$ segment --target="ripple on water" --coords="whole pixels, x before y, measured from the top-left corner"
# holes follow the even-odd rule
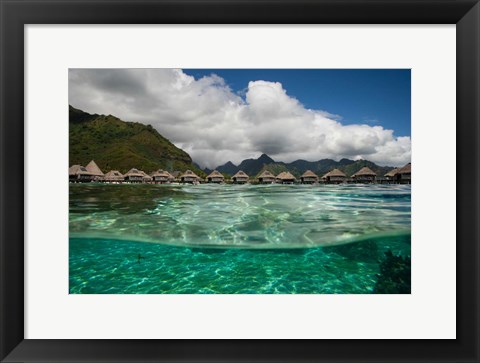
[[[196,186],[166,185],[111,185],[95,184],[81,185],[71,184],[70,189],[70,236],[78,238],[107,238],[121,240],[140,241],[179,246],[196,246],[258,248],[303,248],[348,243],[373,237],[403,235],[410,233],[410,212],[411,198],[409,185],[318,185],[314,186],[296,185],[200,185]]]

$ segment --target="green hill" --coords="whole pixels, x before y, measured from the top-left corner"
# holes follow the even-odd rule
[[[194,165],[190,156],[184,151],[178,148],[167,139],[158,133],[152,126],[134,122],[125,122],[114,116],[108,115],[88,114],[69,105],[69,165],[86,165],[92,158],[104,172],[114,169],[124,173],[134,167],[149,173],[161,168],[170,171],[191,169],[200,176],[204,176],[204,172]]]

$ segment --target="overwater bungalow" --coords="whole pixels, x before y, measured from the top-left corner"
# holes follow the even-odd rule
[[[196,175],[193,171],[189,170],[186,171],[186,172],[180,175],[180,181],[183,183],[197,183],[200,181],[200,177]]]
[[[151,174],[152,180],[155,184],[163,184],[168,183],[172,181],[173,176],[166,171],[159,169]]]
[[[86,169],[86,167],[79,165],[74,165],[69,168],[69,181],[72,182],[90,182],[94,180],[95,176]]]
[[[271,184],[275,182],[275,177],[270,171],[266,170],[265,169],[257,178],[259,183],[264,184]]]
[[[325,183],[334,184],[344,183],[345,182],[347,178],[346,174],[341,171],[340,170],[335,168],[323,176],[322,178]]]
[[[104,174],[95,162],[96,161],[92,160],[88,163],[86,167],[87,171],[94,175],[94,180],[103,180],[104,176]]]
[[[131,168],[125,175],[124,173],[124,179],[126,182],[135,183],[143,183],[144,173],[135,168]]]
[[[352,175],[353,181],[357,183],[371,183],[375,182],[376,177],[376,173],[371,170],[371,169],[367,167],[362,167],[359,171]]]
[[[286,171],[284,172],[282,172],[276,176],[276,182],[282,184],[293,184],[296,180],[296,179],[290,172]]]
[[[307,170],[306,172],[301,175],[300,180],[302,184],[313,184],[318,182],[318,176],[310,170]]]
[[[110,171],[104,175],[104,181],[110,183],[120,183],[124,181],[124,175],[123,175],[117,170],[112,170]]]
[[[249,176],[244,172],[240,170],[236,174],[232,176],[232,179],[233,183],[238,184],[244,184],[248,182],[249,178]]]
[[[168,174],[168,178],[169,182],[173,182],[175,181],[175,177],[170,173],[168,171],[164,171]]]
[[[396,179],[396,175],[398,172],[399,168],[395,168],[385,174],[384,177],[383,183],[390,183],[388,184],[394,183]]]
[[[143,171],[141,170],[138,171],[143,175],[142,182],[145,183],[149,183],[153,182],[153,178],[149,175]]]
[[[397,182],[401,184],[411,184],[411,163],[409,163],[404,166],[398,170],[395,176]]]
[[[216,170],[215,170],[206,177],[206,181],[209,183],[223,183],[224,181],[224,177],[221,173]]]

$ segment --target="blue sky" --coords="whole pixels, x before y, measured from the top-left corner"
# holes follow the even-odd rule
[[[215,74],[223,78],[232,90],[242,95],[247,88],[249,81],[261,80],[281,83],[289,96],[294,97],[303,104],[306,108],[323,110],[341,117],[342,124],[367,124],[372,126],[379,125],[385,128],[394,130],[394,136],[411,136],[411,73],[409,69],[276,69],[182,69],[187,74],[193,76],[197,79]]]

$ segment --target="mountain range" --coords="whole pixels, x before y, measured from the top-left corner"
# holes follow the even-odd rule
[[[352,160],[344,158],[339,161],[328,159],[324,159],[316,161],[297,160],[290,163],[279,162],[275,161],[266,154],[262,154],[258,159],[248,159],[244,160],[237,166],[230,161],[224,164],[219,166],[215,169],[224,174],[232,175],[241,170],[251,176],[255,176],[264,170],[268,170],[276,175],[283,171],[290,171],[294,176],[298,177],[302,175],[305,171],[310,170],[321,176],[335,168],[337,168],[342,171],[349,177],[363,167],[368,167],[378,174],[378,176],[382,176],[394,168],[389,166],[380,166],[368,160]],[[210,173],[211,169],[204,169],[205,173]]]

